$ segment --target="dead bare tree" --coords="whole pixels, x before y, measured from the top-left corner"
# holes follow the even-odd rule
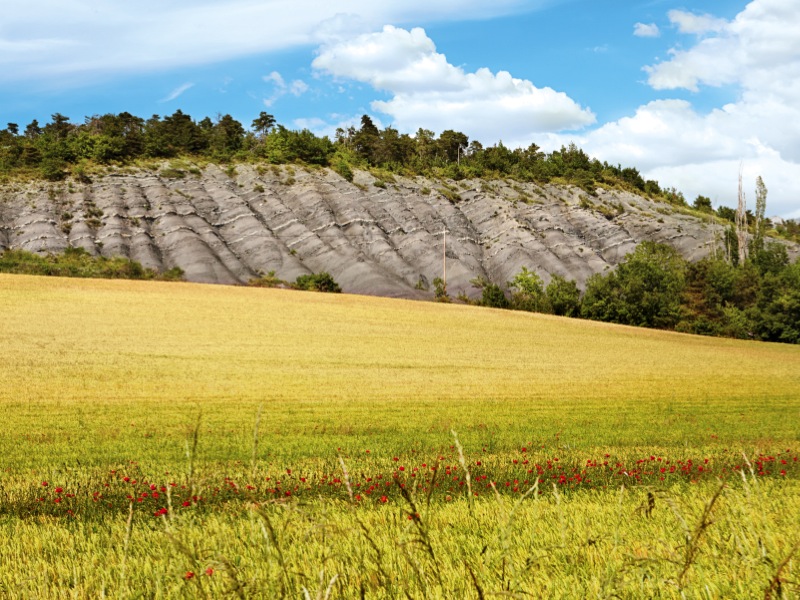
[[[741,265],[745,263],[747,259],[747,220],[745,195],[742,182],[742,168],[740,165],[739,176],[738,201],[738,207],[736,213],[736,232],[737,236],[739,264]]]

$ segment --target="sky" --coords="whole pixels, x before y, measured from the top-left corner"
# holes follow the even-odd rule
[[[453,128],[486,145],[527,146],[534,142],[548,152],[573,142],[599,160],[638,168],[644,177],[682,191],[690,203],[699,193],[711,198],[714,205],[735,206],[740,169],[749,206],[754,206],[756,176],[762,176],[768,189],[767,214],[800,218],[800,3],[796,0],[696,0],[687,5],[680,0],[423,0],[385,1],[368,0],[140,0],[126,3],[113,0],[5,0],[0,22],[0,128],[10,121],[23,127],[33,119],[45,124],[56,111],[78,123],[90,115],[127,111],[145,118],[183,110],[198,120],[230,113],[247,127],[262,110],[274,115],[280,124],[332,136],[337,127],[357,126],[363,113],[371,115],[377,124],[412,134],[421,127],[438,132]]]

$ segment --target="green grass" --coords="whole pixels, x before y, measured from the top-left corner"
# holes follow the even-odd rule
[[[423,302],[178,283],[59,279],[0,274],[0,399],[5,421],[0,443],[0,552],[12,569],[0,570],[0,588],[7,597],[221,597],[324,597],[331,581],[330,597],[487,597],[501,593],[546,597],[791,597],[797,594],[800,480],[800,348],[700,337],[529,314]]]

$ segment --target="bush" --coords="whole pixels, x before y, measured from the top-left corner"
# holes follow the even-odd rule
[[[152,279],[174,281],[183,279],[183,271],[177,267],[160,274],[153,270],[145,268],[138,262],[122,257],[106,258],[101,256],[93,257],[81,247],[69,247],[61,254],[51,254],[43,256],[20,250],[9,250],[0,255],[0,272],[20,274],[68,277],[98,278],[147,280]]]
[[[273,288],[287,285],[286,282],[277,277],[274,270],[270,270],[267,274],[260,277],[251,279],[248,283],[248,286]]]
[[[332,169],[347,181],[352,183],[354,178],[354,174],[348,163],[344,159],[338,158],[332,165]]]
[[[341,289],[330,274],[326,272],[315,273],[298,276],[294,285],[295,289],[311,291],[334,293],[340,293]]]

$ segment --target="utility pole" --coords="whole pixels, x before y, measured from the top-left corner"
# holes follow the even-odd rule
[[[444,226],[443,233],[443,288],[446,296],[446,287],[447,283],[446,274],[446,238],[447,230]]]

